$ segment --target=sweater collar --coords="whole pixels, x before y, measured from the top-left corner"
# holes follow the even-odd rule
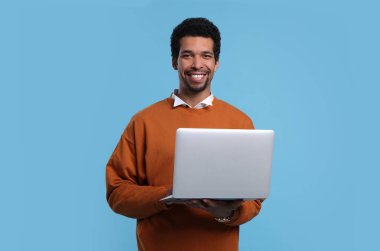
[[[176,89],[172,92],[171,97],[174,101],[173,106],[173,108],[180,106],[185,106],[196,109],[200,109],[204,108],[208,106],[212,106],[213,104],[214,97],[213,94],[212,94],[199,103],[193,107],[192,107],[180,98],[178,96],[178,89]]]

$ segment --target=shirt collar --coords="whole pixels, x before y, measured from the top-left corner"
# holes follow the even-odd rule
[[[200,109],[204,108],[208,106],[212,106],[212,101],[213,103],[214,98],[213,94],[212,94],[199,103],[193,107],[192,107],[180,98],[178,96],[178,89],[175,89],[171,95],[171,97],[174,101],[173,108],[179,106],[185,106],[196,109]]]

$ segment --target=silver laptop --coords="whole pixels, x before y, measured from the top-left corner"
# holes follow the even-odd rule
[[[161,199],[164,201],[170,201],[207,198],[212,199],[243,199],[247,200],[267,198],[269,194],[272,162],[274,134],[272,130],[217,129],[207,129],[179,128],[176,133],[173,187],[173,195]]]

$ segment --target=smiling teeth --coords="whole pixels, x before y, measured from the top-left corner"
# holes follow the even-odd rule
[[[192,75],[193,78],[199,78],[199,79],[203,77],[203,75]]]

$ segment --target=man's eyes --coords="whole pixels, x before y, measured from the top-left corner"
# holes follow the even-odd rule
[[[210,54],[205,54],[201,56],[206,59],[210,59],[214,57]],[[185,58],[190,58],[194,56],[190,54],[182,54],[182,56],[180,57]]]

